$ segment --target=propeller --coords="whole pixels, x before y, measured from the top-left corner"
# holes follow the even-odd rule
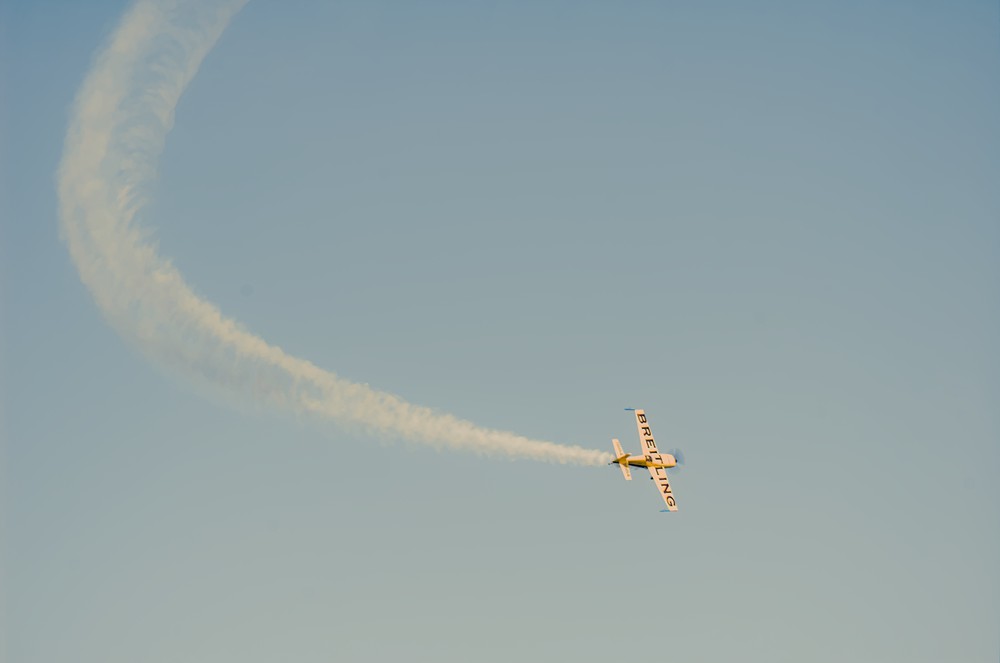
[[[679,449],[673,449],[668,452],[674,457],[678,466],[683,466],[685,463],[683,452]]]

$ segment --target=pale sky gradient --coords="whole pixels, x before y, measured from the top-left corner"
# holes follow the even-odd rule
[[[648,481],[623,482],[617,468],[578,468],[447,453],[279,415],[230,408],[152,367],[105,324],[58,238],[54,179],[72,100],[94,54],[128,4],[13,1],[0,8],[3,436],[3,639],[10,663],[152,661],[611,660],[628,656],[676,660],[996,662],[1000,656],[1000,199],[1000,43],[996,3],[628,3],[322,3],[253,1],[236,17],[181,100],[149,218],[160,247],[200,293],[269,341],[324,368],[489,427],[604,450],[613,438],[638,446],[626,406],[645,407],[662,448],[682,447],[689,465],[673,479],[681,512],[664,515]]]

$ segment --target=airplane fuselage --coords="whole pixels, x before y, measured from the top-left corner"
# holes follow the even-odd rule
[[[673,468],[677,465],[676,461],[672,455],[668,454],[659,454],[664,462],[654,462],[651,456],[646,456],[642,458],[635,458],[631,457],[619,458],[612,461],[612,464],[626,464],[630,466],[654,469],[660,468],[661,469]]]

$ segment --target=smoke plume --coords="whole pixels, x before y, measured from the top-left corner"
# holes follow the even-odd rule
[[[507,432],[481,428],[467,421],[409,403],[399,397],[352,382],[287,353],[250,332],[193,291],[170,261],[160,256],[140,222],[166,136],[171,129],[178,100],[206,55],[246,0],[211,2],[175,0],[139,0],[126,14],[96,58],[74,102],[58,177],[61,230],[79,274],[107,319],[119,333],[157,363],[242,400],[345,423],[357,423],[374,431],[444,448],[467,450],[496,456],[588,465],[607,462],[608,454],[594,450],[530,439]]]

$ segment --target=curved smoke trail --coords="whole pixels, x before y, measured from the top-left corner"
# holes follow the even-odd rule
[[[341,378],[262,340],[222,314],[216,306],[196,295],[171,263],[159,255],[138,223],[179,98],[233,15],[240,10],[247,0],[225,0],[220,3],[140,0],[124,17],[93,65],[75,99],[58,176],[61,228],[73,260],[104,315],[119,332],[157,362],[241,398],[330,419],[361,424],[372,429],[436,446],[510,457],[589,465],[607,462],[607,453],[526,438],[512,433],[481,428],[469,422],[411,404],[398,397]]]

